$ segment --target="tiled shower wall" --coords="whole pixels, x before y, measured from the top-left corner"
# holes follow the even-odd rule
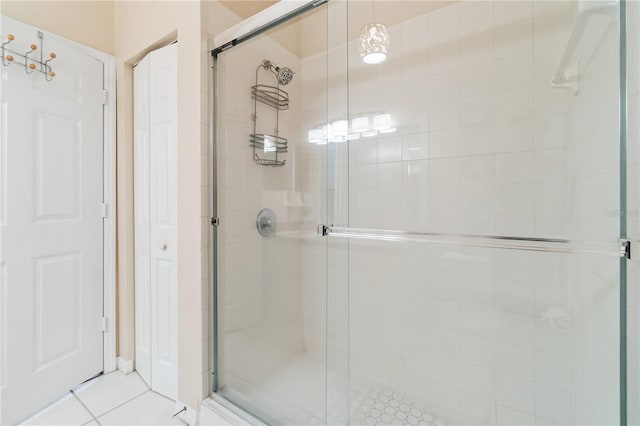
[[[337,177],[349,183],[349,226],[356,227],[452,233],[560,238],[616,243],[618,222],[618,184],[617,21],[598,16],[590,24],[579,49],[580,91],[576,94],[550,85],[577,14],[577,2],[509,1],[490,2],[462,1],[390,28],[391,50],[387,62],[375,67],[361,63],[355,42],[349,44],[348,86],[329,85],[329,91],[349,90],[349,117],[388,111],[396,120],[398,131],[384,138],[365,138],[348,143],[349,174]],[[474,424],[613,424],[618,416],[618,259],[611,256],[541,253],[420,243],[352,241],[341,262],[349,268],[348,316],[352,382],[376,382],[408,394],[451,419]],[[323,298],[316,304],[305,305],[305,342],[314,339],[308,324],[322,323]],[[319,55],[301,60],[305,75],[326,66],[327,56]],[[316,170],[325,171],[323,146],[309,146]],[[326,88],[311,81],[302,90],[310,98],[323,99]],[[322,289],[322,281],[304,274],[309,295]],[[308,130],[319,124],[303,113]]]
[[[253,160],[253,152],[249,145],[249,135],[253,132],[251,88],[255,83],[256,69],[264,59],[269,59],[277,65],[291,67],[296,73],[299,69],[299,58],[268,37],[262,37],[222,55],[219,63],[219,104],[224,108],[218,114],[219,122],[217,152],[218,158],[218,211],[225,224],[219,228],[218,263],[219,318],[221,322],[219,333],[220,350],[221,386],[245,390],[261,380],[286,360],[303,351],[302,302],[300,239],[301,201],[295,189],[295,161],[300,106],[299,83],[296,78],[287,86],[281,87],[290,94],[290,109],[280,112],[280,135],[289,139],[289,152],[286,166],[277,168],[257,165]],[[270,238],[261,238],[256,229],[256,217],[262,208],[271,208],[277,216],[277,236]],[[276,111],[259,103],[257,132],[273,134],[276,123]],[[276,81],[271,73],[259,70],[259,83],[275,85]]]

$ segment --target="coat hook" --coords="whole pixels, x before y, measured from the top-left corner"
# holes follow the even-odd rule
[[[45,77],[47,81],[51,81],[55,76],[55,71],[54,73],[50,66],[49,63],[50,61],[55,60],[57,56],[54,52],[50,52],[49,57],[44,63],[44,69]]]
[[[29,55],[36,51],[37,49],[37,45],[31,43],[30,48],[31,50],[26,52],[25,55],[25,73],[30,74],[35,70],[36,66],[34,63],[28,64],[29,60]]]
[[[49,55],[50,57],[44,63],[45,67],[48,68],[46,67],[50,68],[50,66],[48,66],[48,63],[53,60],[56,59],[57,55],[53,52],[52,51]]]
[[[8,66],[13,60],[13,56],[9,55],[5,55],[5,46],[10,43],[15,39],[14,35],[10,34],[8,34],[6,38],[7,38],[7,41],[2,43],[1,47],[2,49],[2,56],[3,64],[4,66]]]

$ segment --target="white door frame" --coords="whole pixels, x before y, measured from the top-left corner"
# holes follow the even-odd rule
[[[103,372],[106,373],[116,370],[116,232],[116,109],[116,61],[114,56],[108,54],[30,25],[23,23],[43,32],[44,36],[58,39],[103,63],[103,87],[107,93],[106,103],[103,108],[103,203],[107,205],[106,217],[103,221],[103,315],[106,320],[105,329],[103,336]],[[12,19],[5,16],[4,19]]]

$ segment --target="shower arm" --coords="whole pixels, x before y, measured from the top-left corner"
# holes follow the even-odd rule
[[[278,75],[278,72],[280,68],[270,61],[265,59],[263,62],[262,67],[266,70],[271,71],[276,77],[277,79]]]

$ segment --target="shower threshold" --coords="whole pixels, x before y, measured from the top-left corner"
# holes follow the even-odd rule
[[[439,414],[428,406],[415,401],[409,395],[380,383],[366,383],[357,381],[352,384],[347,399],[346,380],[335,377],[327,377],[326,394],[327,401],[318,391],[312,398],[301,399],[300,395],[311,396],[308,383],[323,383],[327,373],[322,366],[302,353],[265,377],[259,382],[246,387],[241,391],[234,389],[221,389],[216,399],[224,398],[228,404],[233,404],[237,410],[245,410],[254,414],[268,424],[279,425],[306,426],[327,425],[331,426],[348,424],[356,426],[404,426],[409,425],[432,426],[446,426],[452,424],[446,420],[447,416]]]

